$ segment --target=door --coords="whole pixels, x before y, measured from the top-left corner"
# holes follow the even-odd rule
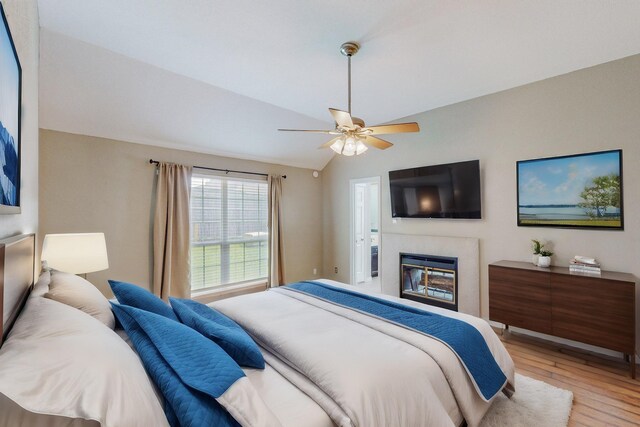
[[[368,178],[351,180],[351,225],[350,232],[351,260],[350,264],[351,270],[351,284],[369,284],[372,280],[372,276],[378,276],[378,260],[379,236],[378,232],[379,210],[379,177]]]
[[[355,184],[354,207],[354,231],[355,259],[354,263],[356,283],[361,283],[366,281],[367,273],[366,263],[367,255],[367,231],[366,226],[368,222],[367,218],[368,210],[366,209],[368,198],[367,184]]]

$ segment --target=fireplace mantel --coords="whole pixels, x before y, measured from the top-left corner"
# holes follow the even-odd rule
[[[399,296],[399,261],[400,253],[413,253],[452,257],[458,257],[458,311],[476,316],[480,316],[480,289],[479,242],[477,238],[450,237],[419,235],[412,235],[389,233],[382,233],[379,257],[382,292],[389,295]]]

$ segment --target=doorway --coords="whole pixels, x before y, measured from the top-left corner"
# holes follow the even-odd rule
[[[351,220],[350,234],[351,248],[351,284],[357,286],[366,288],[375,291],[381,291],[379,272],[380,230],[380,177],[372,177],[350,180]]]

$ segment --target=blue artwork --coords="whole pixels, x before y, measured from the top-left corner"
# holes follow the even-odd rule
[[[518,226],[548,226],[623,229],[622,167],[622,150],[609,151],[535,160],[521,161],[517,163],[518,186]]]
[[[20,112],[21,90],[21,69],[4,12],[0,4],[0,11],[2,15],[2,28],[0,28],[0,213],[17,213],[20,205]]]

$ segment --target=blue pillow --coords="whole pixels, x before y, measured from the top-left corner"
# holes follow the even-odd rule
[[[111,288],[119,303],[125,305],[137,308],[163,316],[176,321],[178,320],[171,307],[159,298],[147,290],[139,286],[124,282],[112,280],[108,280]]]
[[[165,413],[171,426],[240,426],[215,399],[220,396],[234,383],[244,375],[239,366],[217,345],[186,326],[159,315],[132,307],[112,303],[114,313],[124,327],[150,376],[165,398]]]
[[[239,365],[253,368],[264,369],[265,363],[263,356],[257,345],[252,339],[239,325],[229,318],[210,307],[192,300],[184,299],[170,298],[171,305],[181,322],[199,332],[216,343],[226,351]]]

